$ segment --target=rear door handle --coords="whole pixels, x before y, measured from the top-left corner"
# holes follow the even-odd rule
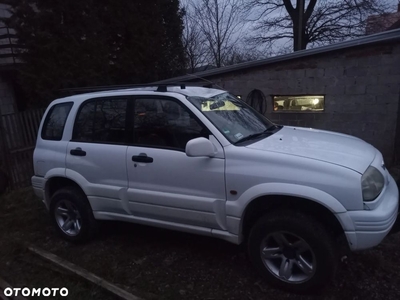
[[[70,150],[70,154],[74,156],[86,156],[86,151],[84,151],[80,148],[78,148]]]
[[[151,163],[153,162],[153,158],[152,157],[148,157],[147,154],[143,153],[142,153],[137,156],[132,156],[132,161],[136,162],[147,163]]]

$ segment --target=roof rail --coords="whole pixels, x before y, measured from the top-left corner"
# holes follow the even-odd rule
[[[58,91],[64,95],[72,95],[85,93],[96,92],[108,91],[124,89],[128,89],[146,87],[157,87],[156,91],[161,92],[167,92],[167,86],[178,86],[182,89],[185,89],[187,85],[197,85],[194,83],[187,83],[179,82],[177,83],[159,83],[139,84],[121,85],[99,86],[86,87],[72,88],[62,89]]]
[[[181,83],[179,84],[159,84],[155,85],[158,86],[157,91],[160,92],[167,92],[167,87],[170,86],[175,86],[179,85],[181,89],[186,89],[186,85],[185,83]]]

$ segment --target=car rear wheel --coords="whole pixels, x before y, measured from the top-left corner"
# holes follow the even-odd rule
[[[324,226],[317,221],[310,217],[300,213],[292,211],[281,211],[265,215],[255,224],[251,230],[248,241],[248,250],[250,259],[255,266],[264,278],[270,283],[281,288],[294,292],[312,292],[322,288],[333,278],[337,268],[337,257],[333,237],[325,230]]]
[[[73,242],[81,242],[90,239],[94,234],[97,227],[90,205],[85,195],[78,188],[72,187],[65,187],[55,192],[51,199],[50,210],[50,216],[54,224],[57,231],[63,238]]]

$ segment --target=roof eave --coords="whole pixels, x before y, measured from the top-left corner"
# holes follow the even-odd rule
[[[292,53],[268,58],[262,60],[252,61],[205,71],[195,73],[154,82],[158,84],[162,83],[188,81],[205,77],[209,77],[219,75],[251,68],[258,67],[274,63],[320,54],[326,53],[339,50],[351,48],[364,45],[378,44],[387,42],[400,41],[400,29],[395,29],[355,39],[321,47],[297,51]]]

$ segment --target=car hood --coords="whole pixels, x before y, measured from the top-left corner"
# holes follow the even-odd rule
[[[266,138],[245,147],[252,149],[283,153],[322,161],[342,166],[356,171],[363,174],[372,162],[377,152],[374,147],[362,140],[348,135],[327,131],[313,129],[309,128],[293,127],[284,126],[281,130]]]

